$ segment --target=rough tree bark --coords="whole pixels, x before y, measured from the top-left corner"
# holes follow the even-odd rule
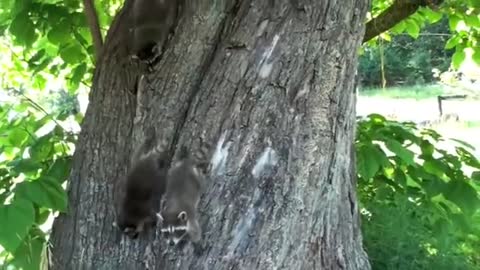
[[[126,47],[125,35],[129,1],[114,21],[106,39],[104,54],[96,69],[90,100],[76,152],[68,189],[70,206],[69,213],[57,218],[53,228],[50,269],[338,269],[370,269],[367,256],[362,247],[355,183],[353,144],[355,121],[354,77],[357,61],[357,50],[362,41],[368,0],[286,0],[268,1],[238,0],[196,0],[187,4],[156,70],[136,87],[142,69],[125,60]],[[214,144],[215,149],[207,190],[200,203],[203,234],[203,249],[194,249],[189,243],[182,249],[167,249],[159,234],[151,233],[134,241],[122,238],[112,224],[114,217],[113,199],[119,180],[125,173],[131,151],[143,138],[145,130],[152,125],[170,142],[173,157],[176,144],[194,145],[199,137]]]

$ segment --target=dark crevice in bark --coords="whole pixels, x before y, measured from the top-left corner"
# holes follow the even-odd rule
[[[201,88],[202,83],[214,60],[217,54],[219,47],[223,46],[222,36],[226,23],[228,17],[229,16],[225,15],[221,22],[214,39],[215,41],[214,46],[206,57],[203,64],[200,68],[199,73],[200,73],[196,82],[192,86],[192,91],[189,96],[187,102],[188,106],[181,117],[173,135],[173,145],[175,145],[179,142],[180,135],[183,130],[190,111],[193,107],[192,105],[195,98],[199,92]]]

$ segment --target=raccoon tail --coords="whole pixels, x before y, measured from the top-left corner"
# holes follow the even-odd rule
[[[166,166],[164,163],[166,162],[166,158],[165,158],[167,150],[167,141],[165,140],[158,141],[155,127],[150,127],[146,132],[145,141],[137,148],[132,157],[131,162],[132,165],[140,160],[147,158],[154,155],[158,156],[158,164],[162,167]]]

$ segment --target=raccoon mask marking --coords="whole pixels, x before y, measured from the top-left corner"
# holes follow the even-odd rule
[[[162,223],[161,231],[166,239],[167,243],[171,246],[176,245],[186,237],[188,233],[188,221],[187,214],[184,210],[175,216],[175,213],[165,214],[165,220],[163,216],[160,216]]]

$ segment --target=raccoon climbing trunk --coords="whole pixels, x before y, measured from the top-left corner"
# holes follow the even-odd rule
[[[69,213],[58,217],[54,224],[50,260],[51,269],[361,269],[371,269],[363,249],[356,192],[353,141],[355,129],[355,105],[354,82],[358,50],[363,37],[368,0],[322,1],[185,0],[158,62],[151,73],[135,60],[129,60],[128,19],[132,4],[129,0],[115,19],[107,35],[104,53],[96,69],[89,104],[78,143],[68,189],[69,199]],[[204,141],[213,146],[205,191],[201,197],[198,213],[202,234],[201,244],[173,248],[167,246],[159,231],[144,234],[133,240],[123,237],[112,224],[115,218],[114,203],[135,147],[142,142],[148,129],[156,126],[157,134],[168,141],[171,159],[175,161],[182,144],[195,149]]]

